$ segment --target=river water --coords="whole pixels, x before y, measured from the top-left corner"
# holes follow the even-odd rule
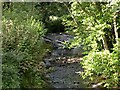
[[[78,49],[76,49],[76,53],[75,53],[75,50],[71,49],[70,51],[69,49],[64,49],[64,48],[61,48],[61,46],[64,46],[64,45],[62,45],[59,42],[63,42],[63,41],[69,40],[69,39],[74,38],[71,36],[70,35],[65,35],[65,34],[52,34],[51,35],[50,34],[47,37],[46,41],[48,41],[51,42],[52,45],[55,47],[54,49],[48,57],[44,58],[45,65],[47,68],[53,68],[53,71],[50,72],[46,74],[46,77],[49,78],[49,82],[51,86],[53,86],[54,88],[85,88],[86,86],[83,79],[81,78],[81,76],[79,75],[79,73],[76,73],[81,71],[83,71],[82,67],[81,67],[80,63],[82,59],[82,54],[79,54],[79,56],[78,56],[78,52],[80,52],[81,53],[80,49],[78,50]],[[73,56],[73,52],[75,53]],[[77,54],[75,57],[75,54]],[[77,57],[76,56],[77,56]]]

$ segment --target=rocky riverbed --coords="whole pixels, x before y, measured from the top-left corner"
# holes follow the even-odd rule
[[[45,37],[45,39],[46,41],[51,43],[53,46],[54,47],[55,47],[49,56],[45,58],[44,59],[45,64],[46,68],[53,68],[53,71],[50,72],[46,74],[46,77],[49,78],[49,82],[51,86],[53,86],[55,88],[84,88],[87,86],[84,84],[84,80],[81,77],[78,72],[83,71],[82,66],[81,68],[80,63],[82,60],[82,53],[81,48],[77,48],[69,49],[63,48],[61,47],[65,45],[64,44],[60,42],[67,41],[72,38],[73,40],[73,37],[69,35],[61,34],[47,34],[49,35]],[[79,57],[76,57],[77,56]]]
[[[71,60],[74,58],[64,58],[66,59],[62,59],[54,61],[50,61],[51,66],[50,65],[48,66],[53,67],[54,69],[52,72],[48,73],[47,72],[46,78],[47,76],[50,80],[49,81],[51,85],[55,88],[84,88],[86,87],[83,81],[83,80],[77,72],[82,71],[83,71],[83,70],[80,65],[79,62],[81,60],[77,61],[79,59],[75,58],[73,59],[75,60]]]

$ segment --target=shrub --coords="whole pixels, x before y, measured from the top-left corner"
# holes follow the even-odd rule
[[[119,67],[120,63],[119,61],[120,59],[118,57],[118,49],[115,48],[113,52],[111,53],[108,51],[92,52],[91,52],[86,56],[83,58],[82,66],[83,64],[84,72],[82,72],[82,77],[85,78],[89,78],[92,82],[93,80],[95,84],[96,83],[102,82],[105,88],[106,87],[118,87],[119,83],[120,72]]]
[[[45,43],[43,42],[41,37],[46,33],[46,30],[42,28],[44,27],[42,23],[38,20],[40,19],[35,17],[40,17],[36,14],[37,12],[38,11],[34,11],[34,16],[33,13],[34,6],[31,6],[34,4],[26,3],[12,3],[12,10],[10,9],[3,9],[3,16],[2,23],[3,31],[3,43],[2,48],[3,52],[2,61],[3,75],[2,79],[3,79],[2,87],[5,88],[10,88],[29,87],[44,87],[45,83],[46,83],[44,79],[42,77],[43,71],[44,73],[44,68],[41,63],[43,58],[46,54],[50,47]],[[29,80],[28,78],[29,76]]]

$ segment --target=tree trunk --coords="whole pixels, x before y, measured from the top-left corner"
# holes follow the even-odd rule
[[[115,13],[113,18],[113,22],[115,35],[116,44],[118,45],[119,41],[118,43],[118,33],[117,28],[116,17],[116,13]]]
[[[102,39],[104,48],[104,50],[109,50],[108,41],[107,42],[107,37],[104,35]],[[99,12],[100,12],[100,17],[103,17],[102,7],[100,2],[95,2],[96,7]],[[98,24],[99,24],[99,23],[98,22]]]
[[[104,47],[105,50],[109,50],[107,41],[105,36],[104,35],[102,39]]]

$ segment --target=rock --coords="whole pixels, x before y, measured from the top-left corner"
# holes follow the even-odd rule
[[[71,49],[71,55],[83,56],[82,55],[82,51],[83,53],[82,47],[79,47]]]
[[[54,51],[50,54],[53,56],[59,56],[59,51],[57,50],[52,50]]]
[[[80,47],[75,47],[71,49],[68,49],[64,43],[65,42],[70,42],[71,39],[74,39],[74,37],[70,35],[61,33],[49,33],[44,37],[43,37],[46,42],[50,42],[56,50],[53,51],[52,55],[55,56],[68,56],[72,55],[77,56],[82,56],[82,55],[83,49],[82,51],[83,45],[78,46]]]
[[[44,61],[49,61],[50,62],[55,60],[51,57],[49,58],[44,58]]]
[[[84,83],[82,83],[83,81],[81,77],[80,79],[80,76],[77,71],[83,71],[79,63],[81,61],[81,57],[77,58],[70,57],[74,55],[79,56],[83,55],[82,54],[82,52],[81,45],[79,48],[75,47],[71,49],[66,48],[62,48],[66,46],[65,45],[63,42],[65,41],[69,42],[71,40],[69,39],[74,39],[74,37],[70,35],[66,34],[59,33],[61,34],[55,33],[51,33],[47,35],[46,34],[45,40],[46,38],[46,41],[51,43],[55,48],[54,47],[52,53],[49,53],[52,55],[47,57],[49,58],[45,58],[44,60],[46,67],[50,69],[51,68],[53,67],[54,68],[54,72],[51,72],[47,74],[49,75],[45,77],[51,78],[49,79],[53,82],[50,82],[53,87],[58,88],[80,88],[85,87]],[[71,58],[68,58],[69,57]]]
[[[47,78],[50,78],[50,76],[48,75],[44,76]]]
[[[42,67],[43,66],[47,66],[45,64],[45,62],[41,62]]]
[[[44,60],[45,64],[46,65],[44,66],[48,68],[52,66],[49,60]]]
[[[70,35],[66,34],[58,33],[48,33],[47,35],[43,37],[43,39],[44,41],[52,43],[52,45],[56,48],[62,47],[61,48],[65,47],[65,44],[62,42],[66,42],[64,41],[68,42],[72,39],[74,39],[74,37]]]
[[[102,87],[103,82],[102,84],[102,82],[94,85],[92,85],[92,88],[98,88]]]

